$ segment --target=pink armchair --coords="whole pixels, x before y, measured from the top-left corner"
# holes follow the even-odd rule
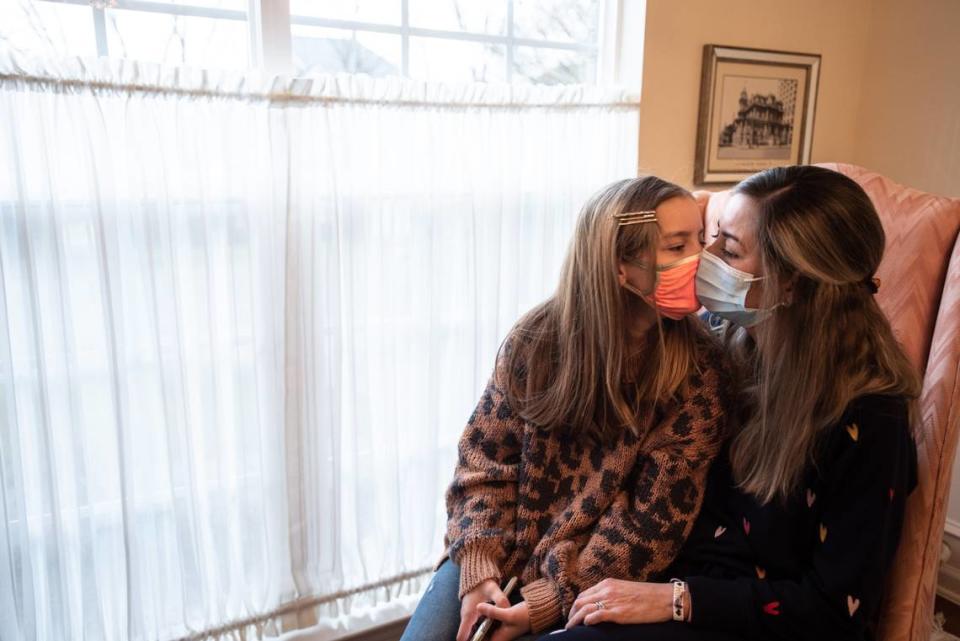
[[[926,641],[930,638],[938,568],[953,461],[960,432],[960,230],[960,200],[931,195],[897,184],[878,174],[850,164],[821,164],[855,179],[865,190],[877,208],[887,235],[886,253],[878,274],[881,281],[878,299],[912,362],[923,373],[923,389],[918,420],[915,426],[919,461],[919,486],[908,501],[903,537],[889,582],[881,630],[882,641]],[[706,222],[708,234],[714,227],[730,192],[711,193],[707,202]]]

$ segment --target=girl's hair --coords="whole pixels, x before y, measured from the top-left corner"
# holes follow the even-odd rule
[[[756,326],[752,383],[747,390],[752,411],[731,444],[731,465],[740,487],[766,504],[775,498],[784,500],[798,488],[805,465],[813,461],[818,434],[840,420],[848,404],[857,397],[874,393],[905,396],[911,415],[921,387],[918,376],[894,336],[890,324],[875,300],[873,278],[884,252],[885,235],[875,208],[859,184],[840,173],[813,166],[790,166],[766,170],[744,180],[732,190],[751,199],[758,206],[757,240],[764,277],[763,308],[781,304],[768,319]],[[792,282],[792,299],[787,305],[781,299],[784,284]]]
[[[698,365],[698,336],[705,336],[695,319],[676,321],[658,317],[656,331],[651,330],[639,357],[629,354],[628,318],[639,303],[635,295],[619,285],[617,275],[620,261],[648,268],[651,283],[655,282],[656,249],[659,238],[658,225],[651,223],[619,226],[615,214],[655,209],[660,203],[675,197],[693,198],[687,190],[653,176],[617,181],[593,195],[580,211],[555,294],[522,317],[501,346],[506,380],[502,384],[511,407],[526,421],[545,429],[559,429],[576,434],[584,434],[596,443],[617,436],[626,427],[639,437],[647,428],[641,410],[684,391],[686,378]]]

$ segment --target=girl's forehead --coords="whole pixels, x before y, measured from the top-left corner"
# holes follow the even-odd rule
[[[660,230],[664,234],[683,232],[697,232],[702,230],[703,222],[699,207],[693,199],[684,197],[675,197],[662,202],[656,209]]]

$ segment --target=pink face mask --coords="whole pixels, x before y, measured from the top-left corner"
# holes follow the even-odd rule
[[[696,275],[700,259],[700,253],[663,265],[656,266],[657,278],[653,304],[661,314],[674,320],[678,320],[689,314],[697,311],[701,306],[696,296]],[[649,303],[649,298],[627,282],[624,286],[630,291],[640,296]]]

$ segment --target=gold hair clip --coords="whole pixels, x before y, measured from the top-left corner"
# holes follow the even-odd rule
[[[614,218],[618,220],[618,227],[626,225],[648,223],[652,222],[654,223],[658,222],[655,210],[642,210],[644,211],[628,212],[614,215]]]

